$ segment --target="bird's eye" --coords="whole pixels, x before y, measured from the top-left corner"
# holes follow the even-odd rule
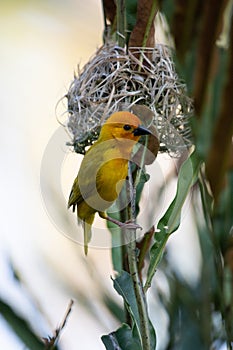
[[[124,130],[129,131],[131,128],[131,126],[127,124],[123,126]]]

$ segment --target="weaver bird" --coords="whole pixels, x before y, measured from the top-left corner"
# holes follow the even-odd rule
[[[84,250],[86,255],[88,250],[88,243],[91,237],[91,228],[96,212],[99,212],[100,217],[115,223],[120,227],[129,225],[133,226],[132,224],[122,223],[108,216],[105,212],[117,198],[122,188],[128,173],[128,162],[130,159],[134,145],[139,141],[141,135],[152,134],[149,130],[143,126],[139,118],[135,115],[127,111],[115,112],[110,116],[102,127],[100,133],[98,140],[88,149],[83,159],[77,176],[73,184],[68,203],[68,208],[73,207],[73,211],[77,210],[78,222],[83,224],[84,232]]]

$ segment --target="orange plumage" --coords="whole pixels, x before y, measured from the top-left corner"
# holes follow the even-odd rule
[[[78,174],[75,180],[69,197],[68,208],[73,206],[73,211],[77,208],[78,221],[83,223],[84,231],[84,246],[85,254],[87,254],[88,245],[91,235],[91,226],[94,220],[95,213],[98,212],[100,216],[108,220],[112,220],[104,212],[117,198],[122,188],[128,173],[128,165],[134,145],[139,141],[141,135],[150,134],[149,130],[141,125],[140,119],[132,113],[125,111],[113,113],[102,127],[98,140],[92,145],[83,158]],[[115,223],[121,225],[116,220]]]

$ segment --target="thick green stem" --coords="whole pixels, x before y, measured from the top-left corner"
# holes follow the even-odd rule
[[[125,0],[117,0],[117,39],[119,46],[124,47],[126,38],[125,38],[126,20],[126,15],[125,4]]]
[[[129,239],[129,243],[127,245],[128,257],[129,269],[130,273],[133,283],[135,295],[137,302],[138,309],[140,320],[140,331],[142,347],[143,350],[150,350],[151,346],[150,345],[150,328],[148,314],[147,309],[147,305],[143,288],[140,278],[138,270],[137,261],[136,238],[136,229],[126,229],[126,234]],[[131,163],[129,162],[128,172],[129,180],[130,191],[131,203],[131,209],[130,218],[134,223],[136,219],[136,213],[135,200],[136,190],[133,185],[133,181],[131,167]]]

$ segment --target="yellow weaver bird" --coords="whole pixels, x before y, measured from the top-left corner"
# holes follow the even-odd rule
[[[121,227],[127,225],[127,223],[122,223],[108,216],[105,212],[117,198],[122,188],[128,173],[128,165],[134,145],[139,141],[141,135],[152,134],[149,130],[143,126],[139,118],[135,115],[127,111],[115,112],[110,116],[102,127],[100,133],[98,140],[89,148],[83,159],[77,176],[73,184],[68,203],[68,208],[72,207],[74,212],[77,207],[78,222],[83,224],[84,232],[84,250],[86,255],[88,250],[88,243],[91,237],[91,227],[97,211],[101,217],[114,223]]]

